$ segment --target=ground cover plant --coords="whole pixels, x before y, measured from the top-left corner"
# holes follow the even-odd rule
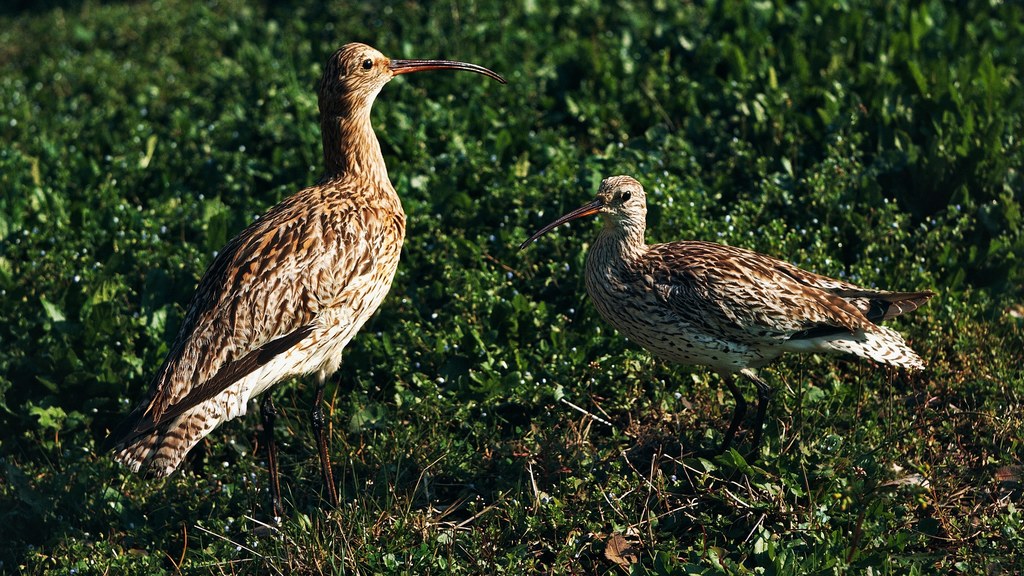
[[[43,2],[0,10],[0,573],[674,574],[998,574],[1024,571],[1024,415],[1024,290],[1022,217],[1024,8],[1016,2],[644,2],[294,3],[284,7],[234,0],[209,4],[172,0],[149,3]],[[257,412],[215,430],[173,477],[157,483],[129,474],[98,448],[106,433],[142,394],[176,332],[185,306],[213,252],[269,206],[315,180],[321,169],[315,85],[327,55],[347,41],[364,41],[395,57],[449,57],[480,63],[508,77],[507,87],[450,73],[397,79],[384,89],[374,110],[375,127],[410,221],[401,267],[388,300],[352,344],[329,392],[340,509],[322,511],[318,465],[307,417],[314,387],[304,379],[275,389],[287,519],[270,527]],[[649,240],[704,239],[755,249],[822,273],[870,286],[939,292],[925,307],[893,324],[930,365],[919,377],[844,358],[790,357],[761,372],[776,388],[759,461],[747,462],[738,451],[702,460],[685,452],[720,441],[733,400],[708,370],[660,364],[601,322],[582,290],[582,265],[595,225],[576,223],[520,254],[516,246],[538,226],[591,197],[602,176],[634,174],[649,190]]]

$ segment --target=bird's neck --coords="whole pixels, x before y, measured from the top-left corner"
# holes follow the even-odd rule
[[[321,124],[325,170],[324,181],[348,174],[357,174],[361,177],[382,183],[390,183],[378,140],[371,125],[369,107],[361,110],[349,111],[339,114],[329,113],[322,115]]]
[[[626,222],[614,223],[610,221],[606,221],[604,226],[595,242],[594,249],[603,252],[614,261],[621,261],[628,262],[642,258],[648,249],[645,241],[645,225]]]

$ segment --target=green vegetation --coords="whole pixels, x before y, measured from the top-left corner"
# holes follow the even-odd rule
[[[59,574],[254,573],[435,574],[994,574],[1024,572],[1024,231],[1024,148],[1024,7],[1018,2],[739,1],[618,3],[474,2],[300,2],[279,9],[239,0],[212,3],[95,3],[0,13],[0,572]],[[211,433],[181,472],[160,483],[134,476],[97,449],[105,434],[141,395],[172,340],[188,300],[214,251],[261,212],[319,175],[320,150],[315,91],[321,65],[337,46],[356,39],[403,58],[449,57],[480,63],[507,76],[507,87],[467,74],[437,73],[397,78],[380,95],[373,116],[393,180],[409,215],[409,234],[396,283],[382,309],[355,340],[329,390],[341,509],[322,512],[318,466],[307,416],[314,391],[307,380],[276,389],[287,519],[275,530],[262,525],[268,505],[256,413]],[[596,225],[577,222],[519,254],[516,245],[540,224],[591,197],[602,176],[634,174],[650,192],[650,240],[699,238],[752,248],[824,273],[869,285],[940,293],[927,306],[894,323],[931,366],[916,377],[841,358],[789,357],[762,373],[776,387],[761,460],[749,465],[734,451],[712,460],[679,457],[681,446],[714,445],[726,426],[732,400],[708,370],[660,364],[601,323],[582,289],[582,262]]]

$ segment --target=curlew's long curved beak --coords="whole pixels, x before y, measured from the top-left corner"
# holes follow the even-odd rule
[[[562,216],[540,229],[520,245],[519,249],[523,250],[540,237],[554,228],[564,223],[577,219],[593,215],[599,212],[605,203],[599,198],[598,198]]]
[[[492,71],[479,65],[457,61],[439,60],[400,60],[392,59],[389,64],[389,68],[394,75],[404,74],[423,71],[449,69],[456,70],[461,70],[473,72],[487,76],[503,84],[507,83],[503,77]]]

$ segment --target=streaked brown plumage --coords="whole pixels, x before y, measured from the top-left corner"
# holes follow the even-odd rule
[[[787,263],[753,251],[703,241],[681,241],[652,245],[645,244],[646,198],[642,184],[627,175],[604,179],[594,200],[543,227],[521,245],[521,249],[561,223],[600,213],[605,223],[586,259],[586,288],[601,316],[624,334],[661,359],[679,363],[711,366],[722,376],[736,400],[736,409],[720,450],[728,449],[747,406],[733,379],[736,372],[754,381],[759,393],[758,416],[752,444],[757,447],[770,388],[754,371],[786,352],[842,352],[917,371],[925,365],[898,332],[877,324],[906,312],[913,311],[934,295],[930,292],[893,292],[867,289],[806,271]]]
[[[245,413],[248,401],[281,380],[314,372],[319,380],[314,423],[329,498],[336,504],[320,409],[325,378],[340,368],[342,350],[382,302],[395,276],[405,232],[405,213],[392,185],[370,119],[371,105],[382,87],[395,75],[423,70],[450,69],[478,72],[505,83],[496,73],[473,64],[433,60],[391,60],[367,45],[354,43],[343,46],[328,59],[318,91],[326,172],[319,182],[282,201],[233,239],[219,253],[200,282],[178,334],[145,399],[109,437],[118,460],[135,471],[144,470],[159,478],[174,472],[190,449],[219,424]],[[271,450],[272,493],[276,491],[276,458]],[[265,401],[264,408],[272,430],[273,405]],[[280,494],[273,493],[275,514]]]

